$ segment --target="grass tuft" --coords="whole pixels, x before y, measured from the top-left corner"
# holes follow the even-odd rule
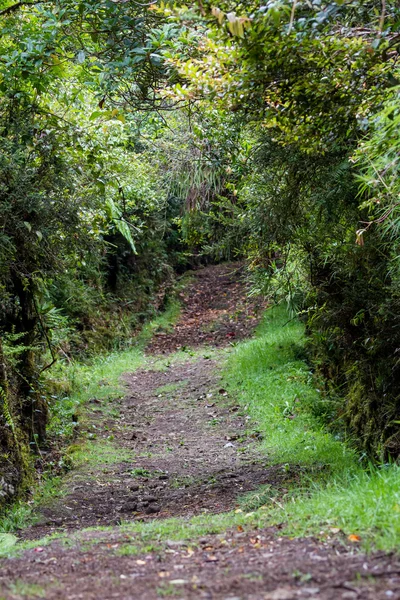
[[[322,467],[332,475],[353,467],[357,456],[354,451],[326,431],[325,427],[314,414],[318,404],[327,402],[313,385],[312,375],[308,366],[299,356],[303,353],[305,339],[303,326],[297,321],[287,322],[287,314],[281,307],[268,311],[257,332],[257,337],[237,346],[234,353],[229,357],[226,372],[226,386],[258,423],[264,436],[263,445],[271,463],[283,463]]]

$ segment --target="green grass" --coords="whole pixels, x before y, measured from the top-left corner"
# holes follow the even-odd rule
[[[49,544],[56,537],[68,543],[97,544],[107,540],[110,532],[120,532],[124,540],[115,551],[126,555],[163,548],[168,540],[185,540],[195,545],[196,539],[205,535],[222,533],[231,527],[262,527],[279,523],[286,524],[283,533],[293,536],[316,534],[323,538],[336,535],[344,539],[350,534],[360,535],[363,549],[395,550],[400,546],[400,467],[393,465],[363,469],[357,454],[346,441],[329,432],[320,416],[330,412],[330,400],[317,390],[304,356],[305,337],[303,327],[298,321],[290,321],[282,307],[267,311],[254,339],[239,344],[229,351],[199,350],[189,353],[184,351],[163,359],[149,358],[147,363],[139,347],[96,361],[89,371],[82,367],[85,378],[78,391],[77,402],[79,406],[91,397],[110,398],[111,389],[120,394],[118,381],[121,373],[145,366],[162,370],[175,362],[207,356],[227,361],[222,384],[241,405],[241,412],[252,417],[248,425],[261,432],[260,453],[266,454],[266,463],[282,465],[283,470],[297,474],[288,485],[288,493],[282,498],[272,486],[264,486],[243,498],[240,510],[218,515],[203,514],[191,519],[171,519],[126,523],[118,528],[101,528],[80,531],[67,538],[57,535],[39,541],[18,544],[13,552],[37,545]],[[96,535],[87,540],[87,531],[97,531]]]
[[[62,496],[63,492],[61,486],[61,477],[48,477],[44,476],[39,487],[35,491],[31,500],[29,503],[21,501],[16,502],[6,510],[0,518],[0,554],[8,549],[7,539],[9,542],[12,538],[8,538],[3,534],[9,534],[32,524],[37,520],[34,512],[36,507],[46,505],[54,498]]]
[[[9,591],[15,596],[21,598],[27,598],[28,600],[34,598],[45,598],[46,592],[45,588],[39,585],[25,582],[21,580],[17,580],[9,586]]]
[[[164,583],[166,584],[161,584],[158,588],[157,586],[156,592],[158,597],[165,597],[181,595],[181,590],[178,589],[176,585],[173,585],[169,583]]]
[[[71,533],[55,533],[39,540],[32,540],[21,542],[3,549],[0,546],[0,555],[9,557],[20,555],[23,551],[39,546],[43,547],[49,545],[55,540],[67,546],[74,546],[77,552],[97,544],[110,543],[110,534],[114,536],[120,534],[123,541],[112,552],[123,555],[136,555],[165,548],[168,541],[186,541],[192,545],[196,545],[196,539],[209,534],[217,534],[225,532],[228,528],[237,526],[248,527],[260,527],[264,522],[264,516],[261,510],[247,513],[241,510],[236,511],[214,515],[204,514],[189,519],[183,518],[156,519],[148,522],[131,521],[123,522],[119,527],[111,526],[90,527]]]
[[[110,397],[114,399],[123,393],[120,380],[121,375],[125,372],[132,372],[145,364],[146,360],[141,347],[134,347],[129,349],[98,356],[86,363],[72,362],[68,364],[57,364],[52,374],[53,379],[66,381],[69,389],[69,393],[60,395],[51,405],[51,420],[49,428],[49,435],[60,436],[70,439],[74,426],[74,415],[80,415],[81,407],[85,406],[90,399],[95,399],[100,402],[99,407],[106,407]]]
[[[110,441],[103,439],[99,441],[88,441],[82,444],[78,444],[71,446],[69,454],[72,458],[75,467],[80,466],[88,466],[93,467],[104,466],[126,462],[132,462],[135,456],[134,452],[128,449],[116,446]]]
[[[20,501],[15,503],[5,511],[3,515],[0,519],[0,534],[5,534],[14,532],[30,524],[32,516],[32,506],[26,503]],[[0,541],[0,551],[1,553],[2,545]]]
[[[400,467],[396,465],[373,469],[369,472],[349,472],[347,478],[334,479],[325,486],[320,486],[311,491],[310,495],[298,498],[294,501],[275,508],[269,517],[275,521],[283,521],[287,523],[287,534],[300,536],[315,533],[323,536],[328,535],[337,528],[347,536],[353,534],[360,536],[362,545],[365,550],[398,550],[400,541]]]
[[[342,535],[360,535],[362,546],[368,550],[375,548],[385,550],[398,549],[400,541],[400,468],[396,465],[384,465],[380,468],[363,469],[357,454],[346,441],[341,441],[328,431],[319,415],[329,412],[329,400],[317,390],[306,362],[301,358],[305,344],[304,327],[297,321],[289,321],[284,308],[277,307],[267,312],[255,338],[238,346],[228,359],[225,385],[257,423],[264,437],[262,444],[271,463],[285,463],[289,469],[298,466],[302,471],[301,481],[292,487],[284,500],[279,502],[274,501],[274,491],[265,487],[245,498],[243,507],[262,507],[265,524],[286,523],[286,533],[292,535],[331,535],[333,530],[340,529]]]
[[[136,343],[141,346],[144,346],[149,343],[154,333],[161,332],[171,332],[175,323],[178,321],[181,309],[179,301],[176,299],[171,299],[168,303],[163,313],[155,319],[145,325],[140,333],[136,338]]]
[[[182,381],[175,383],[166,384],[154,390],[154,395],[158,396],[159,395],[168,395],[184,387],[188,384],[188,380],[182,380]]]
[[[253,340],[238,345],[228,360],[225,385],[258,423],[259,428],[264,436],[263,446],[271,463],[295,463],[301,465],[323,467],[331,473],[339,473],[354,466],[356,459],[355,452],[328,433],[318,418],[312,414],[319,411],[319,405],[330,402],[315,389],[309,368],[301,356],[305,341],[303,327],[298,321],[287,322],[288,318],[285,310],[277,308],[268,311]]]
[[[73,534],[67,539],[62,533],[38,541],[22,543],[13,548],[8,548],[4,554],[11,555],[38,545],[44,546],[56,539],[79,546],[79,542],[91,545],[109,542],[110,532],[115,536],[119,532],[123,541],[113,552],[123,555],[136,555],[152,551],[162,550],[168,541],[185,541],[191,545],[196,545],[196,540],[206,535],[224,533],[227,529],[240,526],[245,529],[263,527],[276,523],[287,523],[285,534],[298,536],[315,534],[323,538],[334,535],[331,531],[339,529],[346,535],[353,533],[361,536],[362,547],[366,550],[380,549],[389,550],[398,548],[400,528],[400,475],[398,467],[390,467],[368,474],[359,472],[348,477],[348,482],[333,480],[325,486],[319,484],[306,495],[296,497],[286,502],[270,502],[275,497],[274,490],[264,486],[260,491],[259,495],[263,505],[254,510],[252,506],[231,512],[214,515],[203,514],[190,519],[178,518],[151,521],[146,523],[136,522],[125,522],[119,528],[111,527],[88,528]],[[87,539],[88,531],[91,535],[89,543]]]
[[[72,437],[74,426],[74,417],[81,412],[81,407],[86,405],[89,400],[94,398],[100,401],[99,407],[106,411],[108,402],[123,394],[120,377],[123,373],[134,371],[141,367],[146,368],[148,360],[144,353],[144,349],[151,339],[154,333],[158,331],[170,331],[179,318],[180,314],[180,303],[173,297],[168,303],[164,312],[145,326],[137,336],[132,339],[132,346],[125,349],[95,356],[84,362],[73,360],[66,362],[59,361],[51,370],[48,375],[48,383],[60,392],[53,395],[53,401],[50,406],[51,412],[51,419],[48,429],[49,436],[62,437],[67,439]],[[178,290],[187,283],[184,277],[184,282],[179,284]]]

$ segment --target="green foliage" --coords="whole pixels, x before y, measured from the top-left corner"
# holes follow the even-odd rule
[[[9,1],[0,4],[0,331],[4,341],[0,427],[4,433],[4,454],[11,450],[11,464],[17,464],[26,448],[36,449],[45,442],[51,392],[48,371],[60,358],[74,365],[77,358],[115,349],[129,340],[133,332],[164,305],[176,270],[183,271],[191,262],[247,257],[254,292],[287,302],[292,314],[300,314],[306,325],[314,368],[339,390],[344,402],[322,412],[328,420],[339,419],[364,450],[378,458],[400,454],[399,322],[398,75],[399,4],[393,0],[268,2],[264,7],[255,2],[181,5],[168,2],[159,7],[132,2],[54,0],[28,4]],[[56,429],[62,437],[75,408],[69,399]],[[149,335],[152,327],[143,330],[142,339]]]
[[[180,26],[162,23],[160,17],[140,4],[119,5],[102,0],[77,3],[64,0],[54,2],[1,4],[0,13],[0,293],[0,331],[5,341],[4,379],[8,387],[0,407],[0,426],[10,429],[13,435],[3,435],[7,481],[21,468],[21,457],[27,447],[37,451],[40,444],[45,443],[51,391],[46,380],[47,370],[58,360],[118,347],[141,323],[159,309],[173,281],[173,266],[180,250],[178,241],[169,238],[170,226],[166,214],[170,206],[164,182],[159,183],[155,176],[157,168],[150,149],[159,122],[145,113],[129,114],[122,109],[141,109],[160,104],[153,98],[157,82],[173,76],[171,68],[160,61],[160,52],[182,31]],[[129,77],[129,92],[125,86]]]
[[[378,229],[392,241],[395,259],[397,256],[397,241],[399,233],[399,207],[398,203],[399,189],[399,143],[398,128],[400,121],[399,106],[399,87],[397,86],[387,93],[381,109],[370,118],[370,136],[362,141],[355,154],[355,159],[360,171],[358,178],[361,183],[360,194],[363,199],[363,205],[369,212],[370,221],[365,223],[358,233],[360,240],[368,239],[369,228]],[[396,262],[391,273],[395,276],[397,267]]]
[[[9,534],[17,531],[34,523],[37,518],[34,513],[34,509],[40,505],[44,505],[49,502],[52,498],[60,496],[62,493],[60,486],[60,477],[50,477],[45,475],[42,479],[40,488],[36,490],[30,503],[19,501],[1,510],[0,515],[0,541],[2,534]],[[0,550],[7,554],[11,545]],[[11,540],[11,537],[7,539]]]
[[[266,486],[244,497],[242,503],[245,510],[257,511],[253,518],[266,524],[285,523],[284,534],[300,536],[312,534],[323,537],[332,536],[335,531],[341,535],[360,534],[363,548],[370,551],[378,549],[388,551],[398,547],[400,532],[399,499],[399,467],[395,464],[383,464],[363,470],[356,454],[342,439],[327,432],[324,426],[325,407],[334,401],[321,390],[316,388],[307,366],[299,357],[306,344],[304,328],[297,319],[288,322],[287,312],[281,307],[267,312],[265,320],[259,328],[257,338],[241,344],[228,359],[226,377],[232,392],[258,422],[258,426],[265,437],[263,444],[270,460],[286,463],[289,471],[294,465],[308,469],[297,471],[297,479],[287,484],[288,490],[287,497],[276,499],[276,491]]]
[[[18,503],[20,502],[14,504],[10,507],[5,510],[0,519],[0,524],[1,532],[4,533],[15,532],[24,527],[30,522],[31,517],[32,513],[32,509],[25,503]]]
[[[17,538],[13,535],[8,533],[1,533],[0,536],[0,554],[4,554],[5,553],[17,542]]]
[[[48,385],[57,385],[50,407],[51,418],[49,426],[49,434],[59,440],[70,441],[72,437],[81,408],[93,397],[106,403],[113,395],[121,393],[119,378],[121,374],[135,368],[143,363],[144,358],[140,349],[132,348],[124,351],[118,351],[100,355],[85,363],[74,360],[68,363],[58,363],[48,376],[49,380]],[[99,380],[104,384],[99,388]]]
[[[368,551],[377,550],[390,551],[398,547],[400,532],[399,502],[400,498],[399,469],[397,465],[385,465],[370,472],[349,473],[347,477],[330,482],[326,487],[314,489],[310,496],[301,497],[294,502],[287,503],[282,509],[275,509],[271,516],[273,520],[283,520],[288,524],[286,532],[290,535],[316,534],[330,536],[333,529],[337,528],[346,535],[360,535],[363,547]]]
[[[207,1],[196,16],[210,27],[196,55],[169,57],[187,84],[176,86],[176,98],[196,99],[202,111],[218,115],[220,128],[228,127],[228,115],[235,115],[234,133],[240,132],[232,155],[238,156],[246,142],[250,144],[249,161],[252,167],[238,172],[235,200],[228,194],[220,194],[199,213],[205,225],[199,227],[199,219],[188,222],[190,233],[210,253],[219,256],[228,248],[231,255],[248,256],[254,292],[286,300],[293,313],[300,314],[307,323],[314,366],[339,390],[344,402],[336,407],[338,417],[346,424],[360,447],[375,457],[397,456],[400,451],[398,422],[400,416],[397,355],[400,342],[397,322],[399,290],[398,255],[398,50],[399,8],[397,2],[291,2],[287,0],[260,7],[255,3],[240,3],[234,7],[228,1],[216,6]],[[194,16],[184,7],[176,13],[188,23],[194,23]]]
[[[357,120],[363,118],[387,85],[393,66],[385,53],[388,48],[396,44],[398,5],[393,1],[386,3],[386,18],[381,28],[378,17],[380,2],[347,2],[340,6],[335,2],[297,2],[293,13],[293,3],[288,0],[281,2],[271,2],[261,7],[256,3],[240,3],[233,8],[230,2],[224,2],[217,7],[207,2],[204,10],[212,29],[202,47],[203,55],[188,60],[177,57],[175,61],[178,69],[189,80],[189,87],[182,91],[192,98],[211,100],[225,110],[243,111],[272,131],[275,140],[297,144],[304,152],[330,151],[333,144],[340,148],[344,138],[352,140],[358,126]],[[366,35],[360,35],[357,29],[362,24]]]

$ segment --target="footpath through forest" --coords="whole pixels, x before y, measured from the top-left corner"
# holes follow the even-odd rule
[[[84,459],[65,477],[60,495],[40,508],[37,523],[18,533],[25,545],[21,552],[0,560],[0,599],[13,600],[38,598],[71,600],[152,599],[166,597],[234,600],[359,599],[400,599],[400,561],[395,557],[380,552],[366,556],[337,536],[323,542],[314,538],[292,539],[281,534],[279,527],[247,527],[245,513],[242,524],[232,526],[226,512],[241,513],[240,497],[266,483],[284,494],[287,480],[296,478],[296,467],[271,466],[259,443],[262,433],[221,384],[221,363],[232,345],[251,334],[261,315],[264,307],[248,300],[240,266],[232,264],[200,269],[182,295],[182,315],[172,331],[157,331],[148,347],[145,363],[139,370],[124,374],[124,395],[108,399],[106,411],[98,398],[91,398],[82,429],[96,431],[95,439],[81,449]]]

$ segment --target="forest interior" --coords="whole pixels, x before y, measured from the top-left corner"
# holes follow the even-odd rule
[[[98,0],[0,0],[0,600],[205,598],[215,600],[400,599],[400,66],[400,6],[398,0],[266,0],[262,2]]]

